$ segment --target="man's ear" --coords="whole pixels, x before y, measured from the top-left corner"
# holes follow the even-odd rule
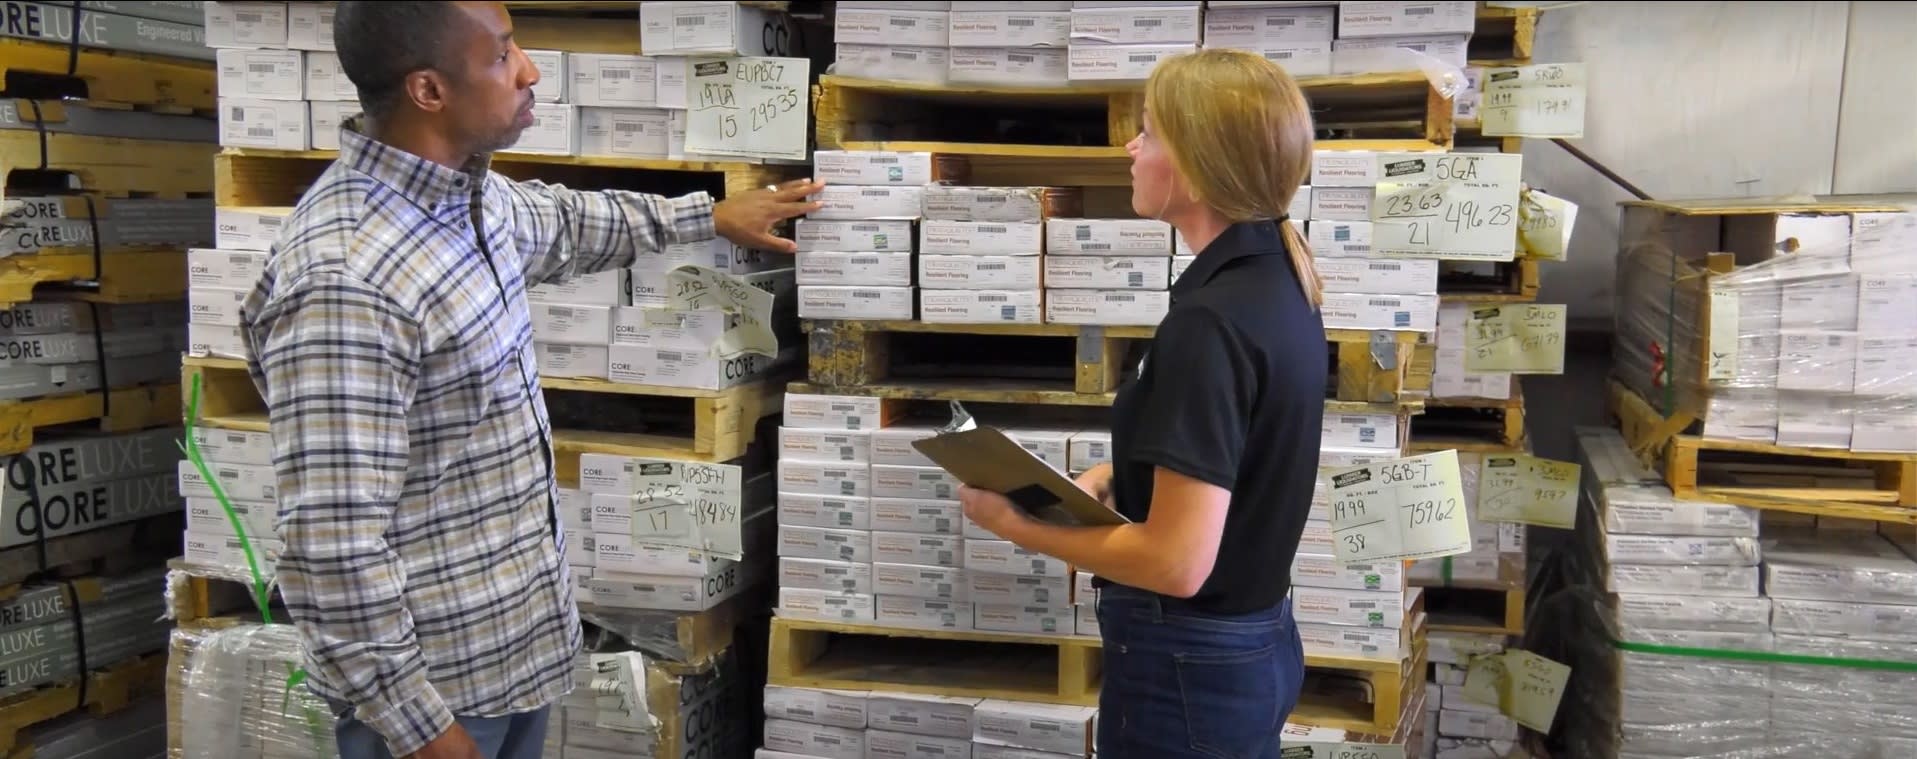
[[[406,78],[405,83],[407,94],[416,107],[425,112],[438,112],[445,109],[448,90],[446,79],[437,71],[427,69],[410,73]]]

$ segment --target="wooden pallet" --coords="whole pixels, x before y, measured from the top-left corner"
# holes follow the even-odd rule
[[[1437,398],[1426,399],[1424,413],[1414,418],[1411,426],[1414,439],[1427,443],[1466,450],[1511,450],[1526,446],[1525,404],[1519,383],[1513,383],[1513,391],[1509,399]]]
[[[1491,272],[1480,272],[1462,268],[1441,267],[1439,289],[1441,300],[1446,303],[1493,304],[1534,302],[1537,298],[1540,286],[1540,260],[1521,258],[1513,261],[1490,263]]]
[[[81,703],[81,689],[78,680],[48,686],[0,700],[0,752],[11,752],[18,746],[21,730],[53,720],[84,708],[95,716],[115,713],[127,707],[137,698],[163,692],[168,658],[164,652],[135,658],[93,670],[86,675],[85,702]]]
[[[1130,187],[1129,156],[1123,146],[1139,133],[1142,87],[1137,83],[1087,83],[1062,87],[1001,87],[910,83],[825,75],[813,88],[814,117],[819,149],[921,151],[969,157],[974,183],[985,185],[1105,186]],[[1321,133],[1319,150],[1439,151],[1450,145],[1452,104],[1419,73],[1301,78],[1299,82],[1313,103],[1321,131],[1351,133],[1338,140]]]
[[[215,185],[211,160],[219,148],[206,143],[147,141],[6,129],[0,131],[0,167],[8,171],[6,183],[12,193],[37,190],[83,190],[124,195],[147,194],[174,198],[205,191]],[[33,176],[32,182],[21,182],[22,176]]]
[[[180,393],[178,386],[160,385],[123,388],[21,400],[0,401],[0,456],[18,454],[32,447],[37,432],[65,425],[81,426],[109,433],[120,433],[178,424],[181,418]]]
[[[1619,424],[1626,441],[1640,458],[1654,463],[1678,499],[1713,501],[1825,517],[1917,524],[1917,453],[1867,453],[1844,450],[1796,447],[1757,442],[1711,439],[1681,432],[1692,424],[1684,415],[1669,420],[1635,392],[1615,380],[1610,383],[1608,411]]]
[[[80,99],[95,107],[134,106],[210,111],[216,107],[216,71],[212,62],[191,62],[172,58],[82,47],[76,60],[70,57],[69,46],[29,40],[0,39],[0,92],[8,97],[50,99]]]
[[[46,249],[37,253],[12,256],[0,260],[0,308],[30,301],[54,287],[64,299],[107,304],[147,303],[186,300],[187,290],[186,251],[177,249],[165,250],[104,252],[97,256],[89,252]]]
[[[783,381],[770,379],[719,390],[643,385],[548,377],[540,379],[550,407],[561,405],[552,393],[590,393],[610,418],[613,408],[630,408],[656,421],[672,434],[601,431],[582,429],[554,429],[553,442],[557,455],[555,466],[562,482],[570,481],[577,472],[579,455],[591,453],[715,462],[737,459],[758,439],[759,421],[783,411]],[[182,387],[189,387],[196,376],[202,384],[201,424],[208,427],[267,432],[266,409],[242,360],[189,356],[184,359]],[[555,425],[563,424],[555,414]]]
[[[824,387],[852,387],[896,382],[1043,383],[1081,395],[1101,395],[1114,392],[1134,365],[1138,344],[1149,341],[1156,328],[1141,326],[1092,326],[1061,324],[948,324],[913,321],[807,320],[802,326],[808,337],[808,383]],[[1419,339],[1415,333],[1332,329],[1326,333],[1335,369],[1335,383],[1328,389],[1338,401],[1389,403],[1427,391],[1430,375],[1416,375],[1408,358]]]
[[[539,179],[575,188],[636,187],[662,194],[705,190],[720,198],[726,193],[748,190],[804,176],[809,167],[775,164],[496,153],[492,169],[516,180]],[[339,154],[330,150],[293,151],[227,148],[212,156],[216,204],[226,207],[292,206]]]
[[[1480,3],[1473,35],[1468,44],[1467,55],[1471,66],[1486,66],[1525,65],[1532,60],[1537,26],[1542,12],[1536,7],[1496,7]]]
[[[1101,641],[1094,637],[939,631],[785,618],[773,619],[768,684],[781,686],[865,691],[872,690],[1095,706],[1102,677]],[[1425,654],[1421,634],[1410,658],[1394,661],[1307,655],[1307,668],[1324,676],[1361,682],[1370,693],[1368,699],[1307,695],[1292,715],[1293,722],[1386,735],[1395,734],[1404,705],[1421,693]]]

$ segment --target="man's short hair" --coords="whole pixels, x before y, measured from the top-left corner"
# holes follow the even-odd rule
[[[455,4],[449,2],[408,0],[356,1],[339,1],[334,17],[334,41],[342,70],[357,89],[361,106],[374,121],[387,117],[406,96],[404,82],[409,75],[430,68],[448,72],[458,66],[458,52],[451,44],[459,25],[466,23]]]

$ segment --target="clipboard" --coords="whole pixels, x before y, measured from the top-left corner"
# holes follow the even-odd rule
[[[996,429],[987,426],[966,430],[946,433],[912,442],[916,449],[966,485],[1003,494],[1017,507],[1041,521],[1064,526],[1117,526],[1130,521],[1088,494],[1070,479]]]

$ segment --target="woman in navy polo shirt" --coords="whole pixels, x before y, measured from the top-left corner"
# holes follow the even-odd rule
[[[1008,541],[1070,563],[1099,577],[1098,615],[1105,648],[1098,737],[1100,759],[1170,759],[1181,757],[1277,759],[1280,728],[1299,698],[1304,657],[1288,599],[1290,568],[1309,512],[1317,470],[1328,363],[1320,306],[1321,289],[1308,246],[1286,212],[1311,167],[1314,129],[1304,94],[1281,68],[1254,53],[1215,49],[1169,59],[1159,64],[1146,85],[1144,129],[1131,143],[1134,212],[1171,223],[1198,256],[1171,288],[1172,303],[1133,381],[1120,389],[1113,410],[1113,462],[1082,475],[1078,483],[1132,521],[1120,527],[1062,527],[1032,520],[999,494],[969,489],[961,493],[967,517]]]

